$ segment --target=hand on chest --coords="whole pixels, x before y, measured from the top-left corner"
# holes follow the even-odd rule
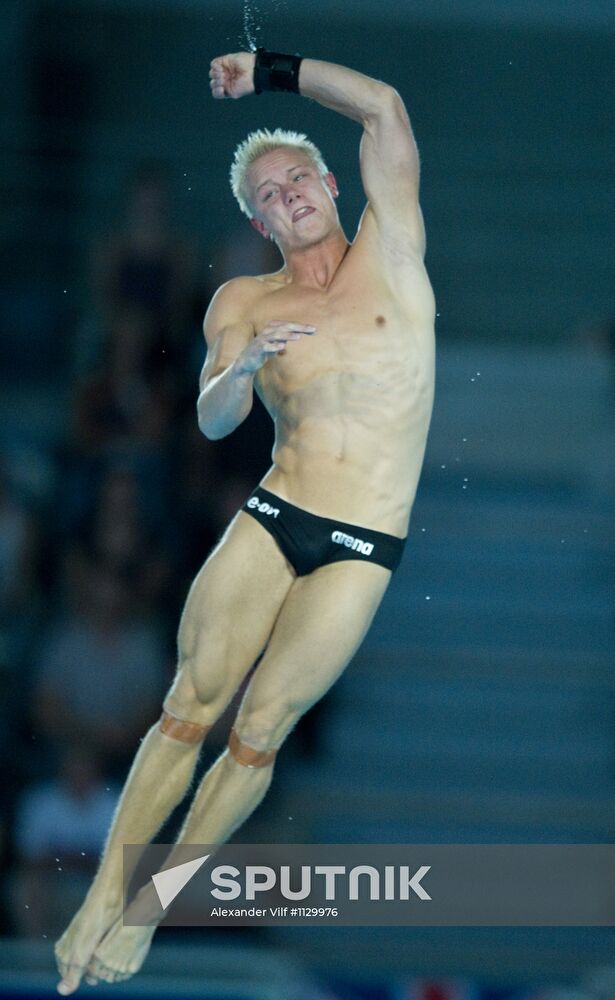
[[[383,343],[391,329],[391,305],[370,290],[354,287],[350,289],[343,288],[323,293],[300,289],[287,289],[267,297],[263,302],[256,318],[256,328],[261,329],[273,319],[313,325],[317,329],[314,334],[288,343],[283,351],[275,355],[269,364],[281,374],[313,374],[319,370],[367,364],[377,358],[382,350]]]

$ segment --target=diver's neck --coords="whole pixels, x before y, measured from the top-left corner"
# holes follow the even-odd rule
[[[288,283],[321,290],[325,290],[329,287],[346,255],[350,245],[342,229],[338,228],[334,233],[320,242],[308,247],[299,249],[283,249],[283,255],[285,264],[284,270]]]

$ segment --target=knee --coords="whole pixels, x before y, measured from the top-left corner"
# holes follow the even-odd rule
[[[195,625],[194,621],[190,620],[181,624],[177,642],[178,662],[176,677],[169,693],[176,703],[181,702],[210,707],[219,715],[234,693],[231,689],[233,681],[237,685],[233,664],[237,657],[236,651],[232,649],[230,637],[224,635],[220,629],[211,629],[208,624]]]
[[[287,701],[257,710],[242,707],[238,714],[229,739],[229,750],[239,760],[238,754],[234,753],[234,748],[239,752],[238,743],[243,749],[240,754],[244,759],[239,762],[247,762],[255,754],[274,757],[302,714],[301,708]],[[248,766],[260,766],[260,765],[249,764]]]
[[[166,737],[186,744],[199,745],[205,738],[212,725],[204,725],[179,716],[164,707],[157,727]]]
[[[232,673],[229,667],[229,652],[227,642],[205,634],[205,629],[199,634],[194,634],[189,630],[189,642],[186,638],[178,640],[178,661],[176,674],[165,701],[165,709],[167,705],[176,713],[188,713],[189,719],[196,713],[199,719],[203,716],[212,723],[218,718],[234,693],[229,682]]]
[[[192,673],[188,665],[184,664],[179,666],[176,676],[163,702],[163,709],[158,728],[167,736],[186,743],[200,743],[205,737],[218,717],[219,713],[212,701],[203,701],[199,696],[192,678]]]
[[[249,768],[262,768],[273,765],[279,748],[267,749],[258,749],[243,739],[239,736],[234,726],[229,733],[228,747],[230,755],[237,763]]]

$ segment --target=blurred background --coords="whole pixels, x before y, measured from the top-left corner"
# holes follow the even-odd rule
[[[277,251],[254,233],[232,199],[227,175],[235,146],[252,128],[281,126],[304,130],[320,146],[340,185],[339,214],[351,239],[362,208],[356,124],[290,94],[214,103],[208,92],[208,60],[252,42],[347,64],[395,85],[406,101],[421,153],[429,271],[438,301],[436,403],[406,555],[365,644],[331,694],[304,719],[280,754],[272,791],[236,839],[248,843],[611,842],[615,832],[615,578],[615,310],[613,278],[615,156],[609,105],[615,65],[615,7],[600,0],[459,0],[455,3],[309,0],[2,0],[0,7],[0,554],[0,996],[48,996],[54,985],[52,945],[83,898],[129,764],[173,676],[176,625],[191,580],[225,526],[268,467],[273,434],[258,402],[247,423],[222,442],[210,443],[197,431],[195,404],[204,351],[201,322],[214,288],[233,275],[278,269]],[[113,995],[238,1000],[407,1000],[615,997],[615,933],[610,928],[251,928],[158,933],[143,972]],[[202,768],[223,748],[235,704],[204,745]]]

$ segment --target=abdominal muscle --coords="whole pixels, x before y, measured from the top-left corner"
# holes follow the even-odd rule
[[[313,513],[405,537],[422,465],[433,400],[433,391],[429,379],[417,377],[417,370],[403,367],[379,373],[378,379],[360,372],[331,372],[323,374],[280,399],[276,407],[270,397],[278,394],[262,388],[262,395],[275,421],[276,431],[272,468],[262,482],[264,486],[284,499]]]

